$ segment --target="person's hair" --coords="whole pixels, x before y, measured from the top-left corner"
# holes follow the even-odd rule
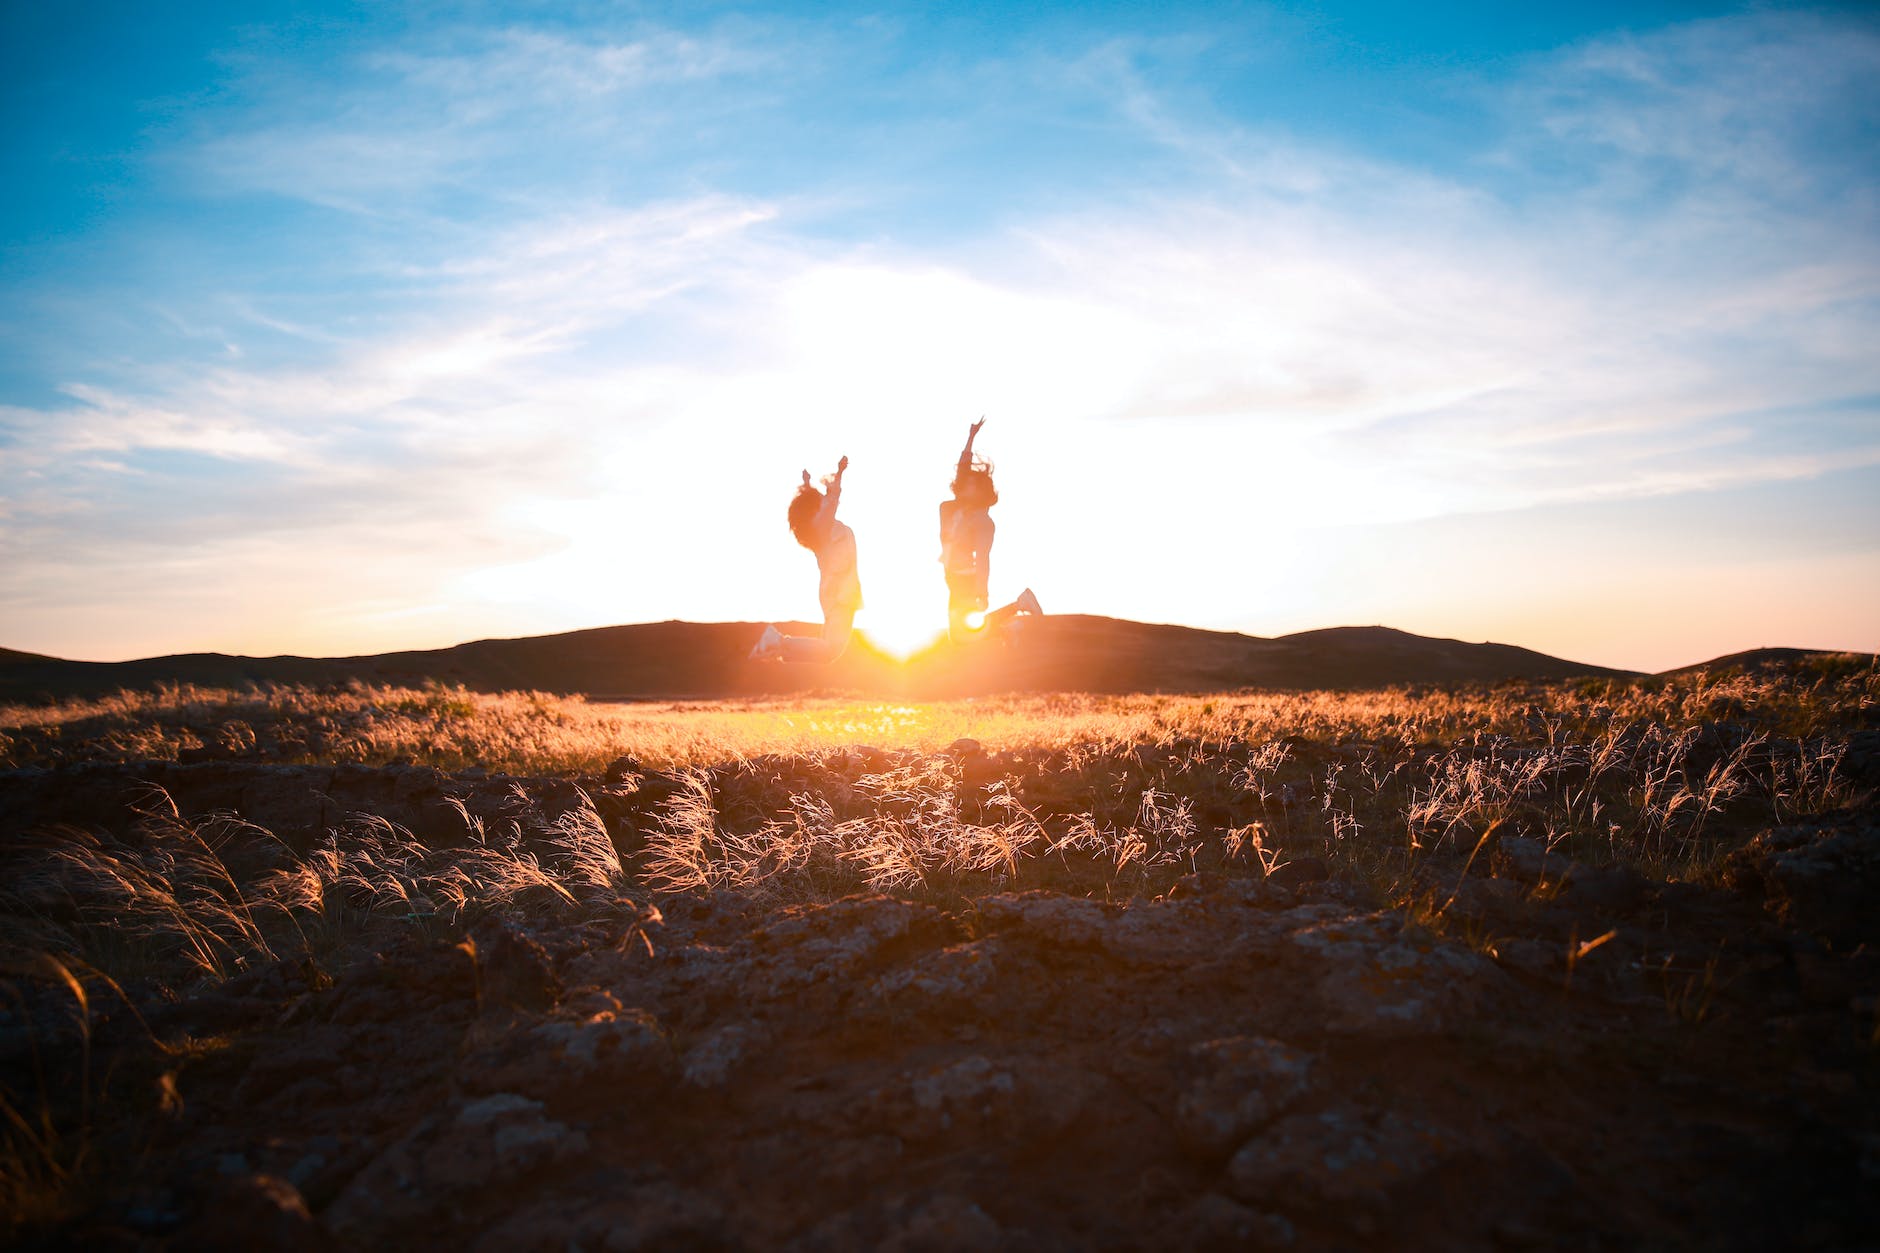
[[[992,477],[993,467],[992,462],[975,457],[968,465],[957,470],[951,484],[951,490],[955,499],[970,506],[990,507],[998,502],[998,494]]]
[[[815,520],[821,509],[825,494],[806,483],[799,487],[788,508],[788,522],[791,532],[802,546],[813,550],[820,536],[813,534]]]

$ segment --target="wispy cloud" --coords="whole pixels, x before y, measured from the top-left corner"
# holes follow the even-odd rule
[[[216,347],[211,364],[129,362],[111,380],[65,379],[67,404],[0,409],[0,585],[21,642],[58,650],[44,623],[118,592],[201,609],[189,572],[209,568],[275,607],[264,618],[283,646],[378,645],[643,617],[814,612],[793,550],[726,565],[777,528],[778,497],[803,459],[856,453],[855,509],[882,604],[932,582],[925,511],[908,508],[907,483],[934,480],[957,421],[990,409],[1008,474],[1001,568],[1051,567],[1056,602],[1149,618],[1229,621],[1242,611],[1219,577],[1254,497],[1269,544],[1283,545],[1325,522],[1386,528],[1417,519],[1725,489],[1879,463],[1880,170],[1846,159],[1848,118],[1872,117],[1880,42],[1866,27],[1772,13],[1580,46],[1527,64],[1513,81],[1452,83],[1503,122],[1477,149],[1440,164],[1412,162],[1205,109],[1165,76],[1207,41],[1027,49],[977,67],[990,98],[1056,91],[1032,110],[1054,128],[1075,112],[1117,153],[1171,176],[1122,199],[1090,199],[1103,170],[953,233],[836,230],[840,215],[908,196],[867,168],[806,160],[793,182],[726,132],[791,104],[843,64],[830,34],[802,53],[755,25],[589,36],[519,28],[435,31],[407,46],[358,50],[339,72],[308,78],[250,66],[239,99],[169,156],[206,200],[261,194],[294,204],[305,246],[331,257],[341,291],[258,290],[225,272],[176,317]],[[1179,508],[1093,509],[1093,495],[1178,483]],[[918,189],[946,206],[977,194],[939,182]],[[1117,585],[1117,569],[1158,571],[1139,585]],[[247,351],[262,333],[291,346]]]
[[[775,54],[755,39],[651,29],[618,39],[507,27],[442,29],[396,49],[362,49],[310,82],[269,61],[249,66],[238,79],[247,109],[182,155],[186,165],[222,192],[264,192],[369,217],[402,217],[416,212],[455,221],[505,202],[532,203],[549,197],[541,176],[549,173],[556,188],[600,189],[633,177],[632,163],[663,151],[686,125],[702,125],[714,113],[739,111],[748,98],[729,84],[776,67]],[[494,169],[507,169],[511,178],[491,180]],[[552,155],[557,167],[545,171],[541,160]]]

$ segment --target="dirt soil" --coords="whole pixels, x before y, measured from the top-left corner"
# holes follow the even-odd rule
[[[1581,867],[1515,838],[1454,870],[1440,928],[1304,861],[1274,875],[1191,875],[1160,898],[1111,903],[1058,891],[1002,893],[946,906],[874,895],[789,906],[712,893],[630,901],[575,922],[488,915],[462,935],[441,927],[361,937],[332,960],[272,962],[179,996],[92,997],[88,1035],[59,1019],[57,982],[20,978],[0,1028],[0,1073],[16,1109],[42,1102],[64,1121],[82,1096],[92,1171],[63,1206],[14,1230],[19,1247],[608,1249],[1854,1249],[1880,1246],[1880,828],[1866,810],[1767,832],[1703,886]],[[11,811],[41,830],[62,796],[95,821],[101,767],[81,780],[23,771],[0,782]],[[295,769],[257,766],[215,785],[299,796]],[[567,780],[503,780],[512,794],[552,796]],[[365,772],[352,784],[396,792],[398,771]]]

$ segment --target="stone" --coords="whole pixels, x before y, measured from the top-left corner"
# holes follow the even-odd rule
[[[841,991],[850,980],[909,950],[927,948],[955,934],[953,927],[937,910],[878,895],[848,897],[831,904],[794,910],[754,934],[751,947],[757,954],[750,971],[750,990],[761,998],[789,997],[812,985],[824,985]]]
[[[257,771],[249,776],[243,788],[241,812],[245,818],[304,851],[326,826],[338,820],[339,815],[331,810],[325,794],[333,779],[333,769],[320,767],[284,767]]]
[[[179,1246],[215,1253],[263,1248],[291,1253],[312,1253],[327,1246],[298,1189],[291,1182],[271,1175],[243,1171],[224,1176],[203,1197],[198,1216],[179,1233]]]
[[[1179,1212],[1172,1223],[1170,1246],[1202,1253],[1270,1253],[1293,1248],[1297,1238],[1294,1225],[1283,1216],[1253,1209],[1218,1193],[1208,1193],[1196,1199]]]
[[[477,966],[477,991],[484,1007],[541,1010],[553,1004],[562,989],[546,950],[508,919],[492,914],[471,930],[467,947]]]
[[[1199,1071],[1178,1097],[1175,1124],[1186,1151],[1202,1159],[1219,1158],[1239,1146],[1254,1132],[1291,1108],[1309,1089],[1313,1056],[1271,1039],[1239,1036],[1208,1041],[1191,1049],[1188,1061]]]
[[[920,1012],[955,1013],[968,1008],[983,997],[998,976],[994,955],[998,941],[994,939],[955,946],[922,956],[912,964],[880,976],[870,988],[870,997],[885,1005]]]
[[[1658,887],[1653,881],[1626,866],[1596,867],[1579,866],[1565,881],[1555,899],[1556,903],[1566,908],[1598,915],[1617,915],[1636,911],[1651,900]]]
[[[1449,1134],[1391,1112],[1372,1118],[1352,1108],[1336,1108],[1313,1113],[1297,1113],[1287,1116],[1247,1142],[1229,1161],[1227,1175],[1234,1197],[1252,1206],[1270,1205],[1343,1223],[1383,1208],[1396,1190],[1419,1180],[1454,1153],[1457,1146]]]
[[[589,1145],[585,1133],[546,1116],[544,1103],[510,1091],[462,1102],[445,1118],[427,1118],[371,1160],[346,1186],[322,1216],[327,1231],[349,1245],[401,1243],[392,1237],[403,1226],[421,1219],[439,1205],[499,1183],[508,1189],[535,1171],[576,1161],[586,1156]]]
[[[1303,884],[1327,881],[1330,877],[1330,868],[1325,859],[1312,855],[1293,855],[1280,862],[1266,877],[1265,881],[1278,887],[1295,888]]]
[[[1761,875],[1767,904],[1784,922],[1848,949],[1863,943],[1880,943],[1880,868],[1880,828],[1850,824],[1811,831],[1798,841],[1791,832],[1772,832],[1766,853],[1752,862]]]
[[[714,1089],[726,1086],[734,1074],[746,1064],[751,1054],[767,1042],[768,1034],[758,1025],[747,1023],[736,1023],[715,1030],[685,1051],[681,1062],[681,1077],[686,1084],[697,1088]]]
[[[1098,948],[1112,909],[1094,901],[1042,890],[988,897],[979,904],[980,920],[986,929],[995,932],[1014,931],[1031,940],[1065,948]]]
[[[1562,880],[1574,871],[1574,864],[1569,858],[1549,852],[1545,842],[1529,837],[1503,836],[1498,840],[1491,862],[1498,875],[1526,883]]]
[[[560,1016],[544,1020],[520,1020],[466,1056],[458,1076],[468,1090],[485,1092],[511,1091],[542,1099],[577,1099],[600,1088],[653,1091],[674,1075],[676,1064],[671,1045],[655,1016],[639,1008],[618,1011],[604,1010],[584,1017]]]
[[[900,1226],[878,1246],[885,1253],[952,1253],[957,1250],[994,1250],[1000,1246],[1004,1236],[1000,1225],[977,1204],[966,1197],[942,1193],[919,1204]]]
[[[1379,1036],[1435,1034],[1483,1011],[1505,987],[1505,977],[1488,958],[1458,944],[1426,934],[1406,932],[1395,915],[1373,914],[1332,919],[1296,930],[1289,938],[1294,947],[1314,957],[1319,967],[1316,990],[1323,1009],[1325,1028],[1338,1033]]]
[[[1523,975],[1554,980],[1560,979],[1566,971],[1566,945],[1532,938],[1513,937],[1494,941],[1493,958],[1502,966]]]
[[[910,1139],[923,1139],[941,1135],[961,1126],[974,1127],[990,1123],[1014,1105],[1018,1086],[1013,1073],[982,1056],[973,1056],[937,1071],[917,1077],[911,1085],[913,1119],[906,1131]]]

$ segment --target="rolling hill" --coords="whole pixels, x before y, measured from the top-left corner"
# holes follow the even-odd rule
[[[254,684],[447,683],[484,691],[526,689],[623,699],[744,696],[818,690],[855,690],[886,695],[941,696],[1011,690],[1206,691],[1248,687],[1305,689],[1623,674],[1507,645],[1431,638],[1379,626],[1331,628],[1272,638],[1082,615],[1034,619],[1010,646],[989,642],[962,651],[942,644],[902,662],[882,654],[860,635],[840,662],[828,667],[759,666],[745,657],[763,624],[668,622],[606,627],[546,636],[475,641],[447,648],[338,658],[252,657],[203,652],[120,662],[85,662],[0,649],[0,699],[21,701],[154,688],[168,683],[234,688]]]

